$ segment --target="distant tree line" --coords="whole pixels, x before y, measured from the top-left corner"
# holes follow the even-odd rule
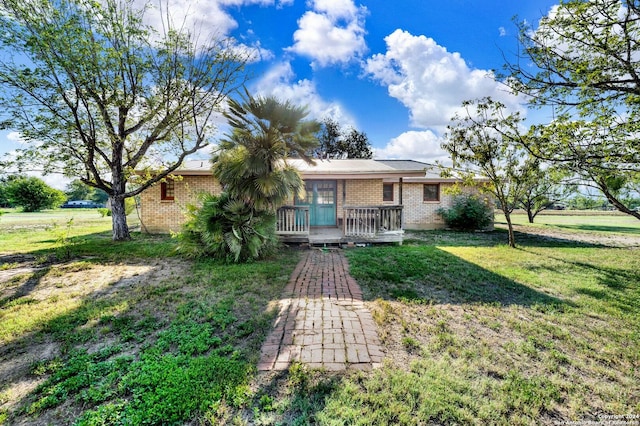
[[[91,187],[78,180],[71,181],[66,187],[64,191],[58,190],[49,186],[41,179],[36,177],[17,174],[17,175],[0,176],[0,207],[9,208],[19,207],[26,212],[32,212],[55,208],[60,206],[67,201],[78,200],[89,200],[99,204],[106,204],[108,196],[105,192]]]

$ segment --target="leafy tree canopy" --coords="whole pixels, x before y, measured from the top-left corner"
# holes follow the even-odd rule
[[[34,212],[46,209],[59,207],[66,199],[63,192],[50,187],[46,183],[40,179],[35,177],[19,177],[8,182],[5,186],[5,191],[8,199],[12,205],[22,207],[23,211],[28,212]]]
[[[0,97],[0,128],[18,130],[28,145],[8,164],[22,169],[33,168],[35,164],[45,171],[60,171],[108,194],[112,208],[113,240],[129,239],[123,200],[137,194],[167,176],[179,166],[185,157],[209,144],[214,117],[228,94],[244,82],[243,67],[249,57],[228,40],[201,40],[197,34],[172,26],[170,16],[166,16],[165,31],[161,33],[144,24],[145,9],[134,8],[132,0],[46,0],[38,1],[4,0],[0,3]]]
[[[366,134],[351,127],[348,131],[344,131],[338,122],[330,118],[325,118],[321,124],[321,128],[317,136],[319,145],[314,151],[314,157],[319,158],[341,158],[364,159],[369,159],[373,157],[373,151]]]
[[[515,248],[515,239],[510,215],[523,198],[527,186],[528,164],[526,160],[527,152],[515,142],[521,138],[518,131],[522,119],[518,113],[506,114],[504,105],[489,98],[463,102],[466,112],[465,116],[456,115],[449,126],[445,142],[441,145],[451,156],[454,168],[444,174],[455,174],[468,185],[473,185],[478,176],[486,178],[488,182],[479,188],[492,194],[496,199],[505,216],[509,231],[509,245]]]
[[[640,53],[640,2],[626,0],[563,0],[555,10],[541,20],[537,29],[526,23],[520,24],[521,57],[506,66],[510,78],[504,80],[517,92],[527,94],[531,105],[541,107],[553,107],[556,117],[552,123],[533,127],[529,138],[521,140],[535,156],[560,165],[583,179],[586,183],[598,188],[617,209],[640,219],[640,213],[632,211],[615,193],[621,190],[610,186],[612,176],[624,175],[627,188],[640,180]]]

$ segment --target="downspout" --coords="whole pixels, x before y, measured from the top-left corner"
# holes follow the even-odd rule
[[[346,220],[345,213],[346,193],[346,179],[343,179],[342,182],[342,215],[343,235],[346,231]]]
[[[403,179],[401,176],[399,179],[399,205],[403,207]],[[404,230],[404,210],[402,207],[401,211],[401,215],[400,226],[401,230]]]

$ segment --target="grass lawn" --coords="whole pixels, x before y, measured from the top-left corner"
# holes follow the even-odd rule
[[[564,230],[581,232],[582,231],[589,231],[599,233],[619,233],[635,235],[640,235],[640,220],[628,215],[614,214],[589,215],[585,210],[583,214],[546,214],[543,212],[536,216],[534,220],[534,224],[529,224],[526,214],[516,214],[512,215],[512,220],[514,224],[538,227],[550,227]],[[506,224],[504,217],[500,212],[496,212],[496,223]],[[566,213],[573,213],[569,211]]]
[[[276,303],[299,256],[297,250],[284,250],[272,259],[245,265],[225,265],[208,260],[192,261],[175,256],[172,238],[135,234],[132,242],[115,244],[110,241],[109,223],[92,210],[85,223],[78,213],[68,229],[64,217],[56,229],[50,228],[51,216],[0,217],[0,274],[13,273],[0,280],[0,424],[306,424],[551,424],[559,420],[599,420],[605,415],[631,415],[640,413],[640,249],[612,248],[530,237],[521,239],[519,249],[506,248],[504,230],[483,234],[420,232],[402,246],[381,246],[347,251],[352,273],[365,292],[387,354],[384,366],[374,371],[331,374],[294,365],[288,372],[260,375],[255,371],[261,344],[272,326]]]

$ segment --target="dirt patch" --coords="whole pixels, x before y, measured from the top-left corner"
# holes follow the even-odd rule
[[[28,396],[44,379],[45,375],[34,372],[37,365],[52,361],[61,356],[63,349],[50,335],[41,332],[52,320],[71,314],[80,307],[96,299],[112,301],[114,309],[126,309],[128,315],[135,315],[143,310],[149,311],[153,307],[147,306],[144,293],[175,283],[189,271],[190,263],[179,260],[165,259],[139,263],[123,263],[101,264],[86,260],[81,260],[59,264],[37,265],[34,258],[26,256],[0,256],[3,264],[11,265],[0,272],[0,321],[4,323],[0,330],[0,411],[13,411],[27,400]],[[48,414],[38,417],[38,424],[58,424],[61,419],[56,417],[67,409],[63,405],[50,414],[54,417],[48,418]],[[111,341],[101,335],[99,339],[91,339],[83,346],[89,352],[97,351]],[[100,326],[88,323],[78,327],[79,332],[88,327],[91,333],[101,333]],[[24,309],[30,309],[31,315],[26,315]],[[97,340],[100,347],[96,347]]]

